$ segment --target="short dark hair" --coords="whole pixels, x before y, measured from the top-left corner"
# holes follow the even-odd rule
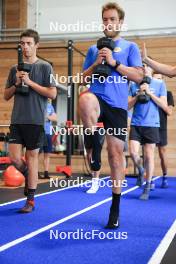
[[[162,75],[160,72],[154,71],[153,70],[153,75],[156,74],[161,74]]]
[[[32,37],[34,40],[35,44],[39,43],[40,38],[38,32],[32,29],[28,29],[24,31],[23,31],[20,36],[20,40],[22,37]]]
[[[102,7],[102,19],[103,17],[103,13],[108,10],[113,9],[115,9],[117,12],[119,16],[119,17],[120,20],[124,20],[125,15],[125,11],[122,9],[120,5],[115,2],[110,2],[106,4]]]
[[[159,72],[153,71],[152,76],[160,74],[158,75],[161,75],[162,80],[163,79],[163,75]]]

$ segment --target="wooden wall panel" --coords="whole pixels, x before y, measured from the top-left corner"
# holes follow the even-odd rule
[[[5,10],[4,8],[5,14],[4,13],[5,22],[4,20],[5,29],[19,29],[26,28],[27,24],[27,0],[15,0],[17,1],[11,0],[6,0],[4,1],[5,5]]]

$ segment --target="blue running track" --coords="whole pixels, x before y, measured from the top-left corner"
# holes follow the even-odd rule
[[[151,192],[151,196],[149,201],[140,201],[138,198],[141,193],[141,188],[130,190],[135,185],[135,179],[131,178],[128,181],[128,187],[123,189],[123,191],[129,190],[129,192],[124,194],[121,199],[120,228],[115,231],[117,239],[102,239],[97,236],[93,239],[59,239],[50,239],[51,229],[54,233],[67,232],[74,232],[81,229],[83,233],[94,230],[98,233],[102,232],[106,235],[110,230],[105,230],[104,227],[107,221],[111,201],[107,201],[94,208],[89,207],[106,199],[111,197],[111,189],[108,187],[101,188],[95,195],[85,194],[86,187],[76,187],[40,196],[36,198],[36,208],[33,213],[23,215],[16,212],[24,204],[24,200],[14,203],[0,206],[0,264],[40,264],[54,264],[58,263],[69,264],[73,263],[78,264],[109,264],[113,263],[128,264],[147,264],[159,244],[176,218],[176,209],[175,205],[176,197],[176,178],[169,178],[169,188],[164,190],[159,188],[162,179],[156,179],[156,189]],[[47,226],[59,220],[61,222],[51,228]],[[122,239],[122,234],[126,234],[127,239]],[[84,213],[78,212],[86,208],[88,208]],[[46,227],[44,232],[42,232],[42,227]],[[68,219],[66,217],[76,213]],[[8,245],[6,250],[3,245]],[[39,229],[39,234],[35,233]]]

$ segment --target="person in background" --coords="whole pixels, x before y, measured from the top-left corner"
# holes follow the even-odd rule
[[[25,205],[20,209],[19,213],[29,213],[33,211],[35,207],[34,195],[37,187],[38,175],[38,156],[39,150],[43,143],[44,131],[44,116],[47,103],[47,98],[55,99],[57,95],[56,84],[54,81],[50,82],[50,75],[54,73],[51,65],[47,62],[42,60],[37,57],[37,50],[39,46],[39,40],[40,38],[38,32],[32,29],[28,29],[20,34],[20,44],[23,54],[24,61],[31,69],[30,73],[17,69],[17,65],[11,66],[4,93],[4,99],[8,101],[14,96],[14,103],[11,118],[9,142],[9,155],[11,160],[14,165],[25,177],[25,183],[24,194],[27,198]],[[22,158],[22,150],[24,146],[26,149],[25,157],[26,163]]]
[[[148,56],[146,47],[145,43],[143,43],[142,50],[142,58],[143,62],[147,64],[149,66],[155,71],[162,74],[167,76],[171,78],[176,76],[176,65],[173,66],[161,63],[154,60]]]
[[[49,171],[50,157],[50,153],[52,153],[52,133],[51,128],[52,122],[57,122],[57,116],[55,112],[54,108],[50,99],[48,99],[46,111],[45,120],[44,131],[45,129],[45,136],[44,145],[40,150],[40,156],[43,151],[44,158],[43,156],[44,177],[41,178],[48,179],[49,179]]]
[[[154,154],[156,143],[160,142],[159,141],[159,129],[160,125],[159,112],[159,107],[165,109],[167,108],[166,89],[164,82],[152,78],[152,69],[145,64],[144,66],[145,72],[145,76],[150,79],[150,83],[145,83],[145,82],[141,84],[131,83],[129,93],[129,109],[133,108],[133,113],[131,121],[130,138],[130,154],[132,158],[134,163],[139,171],[139,178],[136,185],[142,186],[143,182],[144,174],[144,168],[142,167],[141,160],[139,154],[139,150],[140,144],[144,146],[144,161],[146,172],[146,183],[144,187],[143,191],[140,197],[141,200],[149,200],[150,189],[154,189],[154,183],[152,180],[154,173]],[[144,103],[139,100],[139,96],[144,93],[149,96],[149,100]]]
[[[167,143],[168,145],[167,136],[167,116],[170,116],[172,113],[174,105],[174,99],[171,91],[167,91],[167,101],[168,107],[164,110],[161,108],[159,108],[160,123],[159,134],[160,140],[158,144],[157,145],[160,159],[162,171],[162,179],[161,188],[166,188],[168,187],[167,174],[168,173],[167,170],[168,170],[167,165],[167,152],[166,154],[167,148]],[[163,81],[163,75],[156,72],[153,73],[153,78],[155,78]]]

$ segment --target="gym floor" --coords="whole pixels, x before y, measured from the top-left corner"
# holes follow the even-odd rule
[[[0,231],[1,243],[0,247],[1,255],[1,263],[12,264],[15,258],[15,263],[65,263],[69,264],[74,263],[89,263],[93,264],[106,263],[141,264],[151,263],[174,264],[176,255],[175,251],[176,245],[176,217],[175,202],[176,178],[169,177],[169,188],[164,190],[160,188],[161,181],[160,177],[155,177],[156,188],[152,193],[149,201],[140,201],[138,198],[142,190],[135,185],[136,179],[131,177],[127,178],[127,187],[123,188],[123,192],[121,201],[120,228],[113,232],[117,238],[109,239],[97,236],[92,239],[87,239],[84,236],[76,240],[71,237],[57,237],[56,234],[74,232],[78,230],[84,234],[93,230],[99,234],[107,234],[110,230],[103,229],[107,220],[111,198],[111,189],[107,186],[100,188],[96,195],[86,194],[86,183],[92,179],[89,177],[84,177],[84,182],[80,185],[63,188],[50,187],[49,181],[39,184],[36,200],[36,207],[34,213],[22,215],[18,213],[18,209],[24,204],[23,188],[13,189],[1,189],[0,206],[0,217],[1,227]],[[104,186],[110,177],[104,176],[100,179]],[[80,179],[81,175],[74,175],[72,180]]]

